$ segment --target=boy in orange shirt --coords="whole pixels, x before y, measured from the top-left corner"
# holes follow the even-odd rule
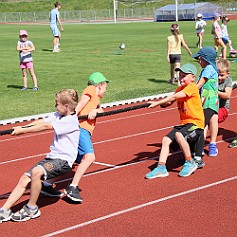
[[[180,146],[183,152],[185,158],[185,162],[183,167],[181,171],[179,172],[179,176],[185,177],[190,175],[199,167],[196,163],[192,158],[190,149],[189,142],[195,141],[201,137],[203,137],[204,121],[204,115],[201,101],[198,89],[194,81],[196,77],[197,71],[196,67],[189,62],[181,67],[176,69],[179,73],[179,78],[180,86],[176,90],[174,94],[167,97],[159,101],[151,103],[150,108],[160,105],[167,106],[171,105],[175,101],[177,101],[178,110],[180,114],[180,125],[174,127],[174,129],[162,139],[162,146],[158,166],[153,170],[147,174],[145,178],[150,179],[158,177],[165,177],[169,175],[166,168],[166,163],[169,153],[169,148],[172,148],[172,150],[176,150]],[[204,144],[204,139],[202,139],[202,140]],[[199,144],[200,146],[200,139]]]
[[[95,127],[96,121],[96,117],[97,113],[103,112],[103,110],[100,106],[100,100],[103,96],[106,91],[107,83],[110,81],[105,78],[103,74],[99,72],[94,72],[96,73],[91,74],[88,81],[88,86],[84,90],[81,97],[76,109],[78,116],[87,115],[88,113],[88,119],[80,121],[80,136],[78,148],[78,155],[76,161],[79,165],[71,183],[65,190],[65,194],[73,201],[82,202],[82,199],[79,192],[78,185],[83,175],[91,164],[95,161],[95,155],[91,139],[91,136]]]

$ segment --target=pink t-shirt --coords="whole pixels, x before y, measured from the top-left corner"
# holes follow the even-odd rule
[[[221,28],[217,21],[214,21],[212,27],[212,33],[214,36],[214,38],[222,38],[222,33]]]

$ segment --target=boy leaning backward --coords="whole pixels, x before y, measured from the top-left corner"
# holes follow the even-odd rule
[[[80,135],[78,147],[78,153],[76,161],[79,164],[77,168],[76,172],[70,185],[64,190],[64,194],[73,201],[81,203],[83,200],[80,194],[78,186],[81,179],[83,175],[89,167],[95,160],[95,155],[91,137],[93,133],[95,127],[96,121],[96,117],[97,113],[104,112],[100,105],[100,100],[103,96],[106,91],[108,81],[102,73],[98,72],[95,72],[90,75],[88,82],[88,86],[83,90],[81,98],[76,108],[76,113],[80,116],[84,115],[88,115],[88,119],[80,120]],[[44,194],[52,197],[57,196],[62,196],[63,194],[51,186],[43,185],[42,190]]]
[[[39,217],[41,213],[36,203],[39,196],[42,184],[42,179],[45,180],[54,178],[63,174],[71,170],[71,168],[77,156],[77,149],[79,138],[79,131],[78,118],[75,111],[78,101],[78,96],[76,91],[71,89],[63,90],[56,94],[55,101],[56,112],[47,118],[35,121],[29,124],[28,127],[15,127],[11,135],[16,135],[33,132],[37,132],[49,129],[54,129],[54,137],[50,149],[50,153],[33,167],[22,175],[18,183],[0,210],[0,223],[10,220],[20,222],[25,221]],[[13,214],[11,208],[23,195],[27,186],[31,181],[31,187],[30,198],[26,205],[23,206],[21,210]]]
[[[194,161],[191,156],[191,152],[189,146],[189,142],[197,141],[201,135],[203,138],[204,120],[204,115],[198,89],[194,82],[197,72],[197,70],[195,66],[189,63],[188,63],[177,69],[176,70],[180,72],[179,77],[180,86],[176,90],[174,94],[156,102],[151,102],[150,109],[159,105],[166,106],[171,105],[175,101],[177,101],[178,110],[180,114],[180,125],[174,127],[162,140],[162,144],[158,166],[150,172],[146,174],[146,179],[152,179],[158,177],[165,177],[169,175],[169,174],[166,168],[166,163],[169,153],[170,148],[174,151],[179,149],[179,147],[182,149],[185,159],[184,165],[178,175],[184,177],[191,175],[198,167],[198,166]],[[200,140],[204,142],[204,138]]]

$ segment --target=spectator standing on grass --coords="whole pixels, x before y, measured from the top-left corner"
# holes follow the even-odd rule
[[[221,28],[218,22],[220,21],[220,17],[222,16],[218,13],[214,13],[213,16],[213,21],[211,34],[212,33],[214,37],[214,47],[216,51],[217,52],[218,52],[218,48],[220,45],[222,49],[221,52],[223,58],[226,59],[226,46],[222,39],[222,33]]]
[[[170,150],[170,148],[174,151],[179,149],[179,147],[182,149],[185,160],[184,166],[179,173],[179,176],[185,177],[190,175],[199,167],[196,163],[192,158],[189,143],[190,142],[198,140],[200,136],[203,136],[204,120],[204,116],[202,106],[198,89],[194,82],[196,77],[197,71],[196,67],[189,63],[188,63],[175,70],[180,72],[179,76],[180,86],[176,90],[174,94],[167,97],[156,102],[152,102],[149,108],[155,107],[159,105],[168,106],[177,100],[177,105],[180,116],[180,125],[174,127],[162,140],[162,145],[159,159],[158,166],[146,175],[146,179],[152,179],[158,177],[165,177],[169,175],[169,174],[166,168],[166,163]],[[202,138],[203,144],[204,142],[204,138]]]
[[[35,75],[33,62],[32,53],[35,49],[35,48],[34,44],[30,41],[28,39],[28,32],[25,30],[20,30],[19,35],[20,40],[18,41],[16,49],[19,53],[20,63],[20,68],[22,69],[23,79],[23,86],[21,90],[24,91],[28,89],[27,76],[27,69],[28,69],[33,81],[34,85],[33,90],[36,91],[39,89],[38,87],[36,75]]]
[[[196,33],[198,37],[198,42],[196,43],[196,47],[201,48],[202,48],[202,45],[204,33],[204,28],[206,25],[206,21],[203,20],[203,15],[200,13],[198,13],[197,16],[196,24],[195,25]]]
[[[230,39],[228,31],[227,25],[230,20],[227,16],[223,16],[222,19],[222,23],[221,27],[222,33],[222,40],[226,46],[228,44],[230,49],[230,53],[237,53],[237,52],[232,46],[232,41]],[[222,56],[221,54],[220,56]]]
[[[76,111],[79,116],[88,115],[88,119],[80,120],[80,137],[78,147],[78,153],[76,161],[79,164],[77,168],[76,172],[70,185],[65,189],[64,193],[72,200],[81,203],[83,200],[80,194],[78,187],[80,181],[83,175],[89,167],[95,160],[95,155],[91,137],[93,133],[95,127],[96,121],[96,114],[104,111],[100,106],[100,100],[103,96],[106,91],[108,81],[101,72],[96,72],[91,74],[88,81],[88,86],[83,90],[81,98],[77,106]],[[43,186],[43,194],[53,197],[56,193],[56,195],[61,196],[52,186],[46,186]]]
[[[50,15],[50,28],[51,28],[54,39],[53,38],[53,43],[54,49],[53,47],[53,52],[59,52],[61,51],[59,47],[60,43],[61,34],[58,28],[58,24],[57,26],[58,23],[62,32],[64,31],[64,30],[62,26],[62,21],[61,23],[60,15],[59,11],[61,7],[61,4],[59,2],[55,2],[54,7],[55,5],[55,8],[51,10]]]
[[[28,127],[15,127],[12,133],[13,135],[17,135],[26,133],[43,131],[49,129],[54,130],[54,137],[50,148],[50,152],[46,157],[25,173],[21,177],[18,183],[0,210],[0,223],[11,220],[21,222],[39,217],[41,213],[37,205],[37,201],[39,196],[42,185],[42,179],[44,180],[51,179],[64,174],[70,170],[77,156],[77,148],[79,140],[79,132],[78,118],[75,111],[78,101],[77,91],[69,89],[70,90],[63,90],[57,93],[55,97],[55,102],[56,112],[47,118],[30,123]],[[21,210],[13,214],[11,208],[23,195],[27,186],[31,181],[31,189],[30,198],[25,206],[23,206]]]
[[[205,119],[205,127],[204,134],[206,139],[208,128],[210,128],[210,137],[209,152],[209,156],[218,156],[218,150],[216,145],[216,141],[218,130],[218,111],[219,107],[218,88],[218,70],[216,64],[216,56],[217,54],[214,48],[209,46],[206,46],[198,51],[198,53],[193,55],[193,58],[197,59],[202,69],[198,79],[197,86],[200,90]]]
[[[187,50],[190,55],[192,55],[192,54],[184,39],[183,35],[179,33],[179,28],[178,24],[172,24],[170,28],[170,29],[172,35],[167,37],[168,41],[167,50],[167,60],[170,65],[170,78],[169,82],[170,84],[174,84],[176,79],[177,82],[179,77],[179,72],[176,72],[176,75],[174,75],[175,71],[175,69],[180,67],[181,59],[181,47],[183,47]]]

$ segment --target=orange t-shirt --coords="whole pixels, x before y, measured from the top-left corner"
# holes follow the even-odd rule
[[[180,124],[183,125],[188,123],[192,123],[196,125],[198,127],[202,129],[204,128],[204,114],[202,106],[201,100],[197,86],[193,83],[191,83],[185,87],[181,86],[177,88],[176,93],[180,91],[184,92],[186,94],[186,98],[177,99],[177,104],[180,115]]]
[[[79,113],[79,116],[84,115],[88,115],[91,110],[94,109],[98,108],[100,104],[100,98],[96,93],[96,87],[93,85],[89,85],[91,86],[86,87],[82,93],[82,95],[85,95],[89,97],[90,99],[84,107]],[[80,127],[89,131],[92,136],[93,131],[95,127],[96,121],[96,119],[92,119],[94,120],[81,120],[80,123]]]

